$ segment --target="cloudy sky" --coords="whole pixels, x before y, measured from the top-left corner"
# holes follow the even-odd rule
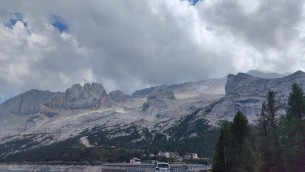
[[[24,1],[9,0],[0,2],[0,96],[11,96],[33,88],[45,90],[63,91],[74,83],[97,82],[102,83],[107,91],[120,89],[128,93],[138,89],[150,86],[221,77],[229,73],[246,72],[252,69],[284,73],[299,70],[305,70],[305,24],[304,1],[300,0],[205,0],[197,2],[190,2],[186,0],[116,0],[112,1],[100,0],[75,0],[71,1],[55,0],[30,0]]]

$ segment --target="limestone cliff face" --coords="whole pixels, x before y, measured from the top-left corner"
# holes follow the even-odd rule
[[[87,83],[82,87],[80,84],[76,84],[71,87],[72,88],[67,89],[65,93],[58,93],[47,103],[45,105],[50,108],[55,109],[67,109],[71,110],[78,109],[96,109],[102,107],[109,106],[109,103],[107,94],[105,90],[101,84],[95,83],[91,84]]]
[[[6,114],[25,115],[32,114],[38,112],[42,104],[47,102],[56,94],[49,91],[42,91],[33,89],[22,94],[16,96],[8,100],[0,105],[0,110],[1,114]]]
[[[258,78],[247,74],[241,73],[236,74],[238,75],[231,75],[233,74],[228,75],[227,80],[227,84],[226,82],[225,89],[226,95],[237,96],[253,94],[261,93],[261,86],[259,89],[257,86],[262,84],[264,82],[268,80],[266,79]]]
[[[279,95],[287,97],[289,94],[291,87],[292,84],[295,83],[299,84],[304,90],[305,86],[305,73],[301,71],[297,71],[297,72],[285,77],[273,79],[265,79],[252,76],[247,74],[241,73],[240,73],[236,75],[229,75],[227,79],[227,83],[225,87],[226,95],[233,96],[260,96],[264,97],[267,93],[269,89],[270,89],[278,93]]]
[[[65,99],[65,93],[63,93],[59,92],[55,94],[50,101],[45,103],[44,105],[51,109],[64,109],[66,108]]]
[[[265,79],[252,76],[247,74],[241,73],[234,75],[228,75],[227,82],[225,87],[226,95],[221,101],[212,108],[211,113],[219,118],[227,118],[229,119],[233,117],[237,111],[241,111],[247,115],[250,120],[255,118],[257,114],[259,114],[261,110],[261,106],[269,89],[276,92],[278,98],[282,100],[283,102],[287,101],[291,88],[292,83],[297,83],[305,91],[305,73],[301,71],[298,71],[286,77],[271,79]],[[285,110],[283,108],[283,113]]]

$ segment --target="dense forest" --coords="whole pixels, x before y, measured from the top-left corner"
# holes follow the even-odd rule
[[[219,135],[213,160],[213,172],[241,172],[245,171],[250,172],[258,171],[267,172],[284,172],[289,171],[300,172],[305,170],[305,100],[303,91],[297,84],[293,84],[288,98],[288,102],[281,102],[281,99],[271,90],[269,90],[263,103],[261,113],[257,115],[257,119],[253,125],[250,125],[245,115],[238,111],[234,118],[233,122],[225,121],[221,124]]]

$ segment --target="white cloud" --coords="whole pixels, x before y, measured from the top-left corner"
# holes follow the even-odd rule
[[[206,0],[198,2],[195,6],[190,5],[188,1],[174,0],[169,1],[159,0],[133,1],[135,0],[107,1],[90,0],[85,2],[81,0],[72,2],[56,0],[45,2],[36,0],[22,1],[12,0],[0,3],[0,75],[1,81],[0,95],[12,95],[34,88],[61,91],[75,83],[94,82],[101,82],[108,91],[120,89],[129,93],[135,90],[149,86],[182,82],[222,76],[231,73],[253,69],[267,70],[277,72],[292,72],[300,69],[304,70],[304,38],[305,28],[304,3],[300,0],[289,1],[267,0]],[[50,24],[56,15],[63,19],[68,26],[69,31],[61,33]],[[5,25],[16,11],[23,15],[22,21],[18,21],[10,30]]]

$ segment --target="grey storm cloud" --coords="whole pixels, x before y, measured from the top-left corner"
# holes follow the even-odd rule
[[[244,72],[253,69],[273,71],[281,73],[292,72],[299,69],[304,70],[304,38],[305,34],[304,5],[302,0],[208,0],[200,1],[194,6],[187,1],[175,0],[166,1],[162,0],[147,0],[139,1],[129,0],[107,1],[90,0],[85,2],[80,0],[72,1],[40,1],[36,0],[20,1],[11,0],[0,3],[0,95],[13,95],[33,88],[56,91],[63,91],[74,83],[97,82],[102,83],[108,91],[119,89],[129,93],[141,88],[157,85],[195,81],[208,78],[222,77],[229,73]],[[61,31],[52,24],[58,17],[67,26],[67,30]],[[18,13],[23,17],[8,27],[9,21]]]

